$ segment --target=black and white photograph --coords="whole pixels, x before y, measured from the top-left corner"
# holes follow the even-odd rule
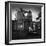
[[[6,25],[5,36],[5,43],[8,44],[17,44],[21,43],[19,44],[24,43],[35,43],[39,42],[37,43],[44,42],[44,32],[45,34],[44,27],[44,18],[45,16],[44,11],[45,13],[44,9],[45,5],[44,7],[44,3],[33,3],[29,2],[31,3],[25,2],[5,2],[5,15],[6,19],[5,17],[6,21]]]

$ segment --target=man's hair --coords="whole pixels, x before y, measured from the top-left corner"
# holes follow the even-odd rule
[[[30,11],[29,9],[29,13],[33,13]]]

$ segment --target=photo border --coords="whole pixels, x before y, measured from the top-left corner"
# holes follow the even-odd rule
[[[5,43],[6,45],[15,45],[15,44],[30,44],[31,43],[32,44],[32,43],[45,43],[45,3],[38,3],[38,2],[36,2],[34,3],[34,2],[19,2],[18,1],[16,2],[16,1],[7,1],[7,2],[5,2]],[[43,4],[44,5],[44,41],[41,41],[41,42],[26,42],[26,43],[13,43],[13,44],[9,44],[9,28],[8,28],[9,26],[7,28],[6,20],[9,21],[8,17],[9,18],[9,16],[6,15],[6,12],[9,12],[7,11],[7,7],[9,11],[9,8],[8,7],[10,6],[8,6],[9,3],[27,3],[27,4]],[[8,31],[8,35],[6,35],[7,34],[6,30]],[[8,22],[8,25],[9,25],[9,22]],[[8,28],[8,30],[7,29]],[[9,15],[9,14],[8,15]],[[7,17],[6,16],[7,16]],[[8,19],[8,20],[7,19]],[[8,38],[7,38],[8,37]]]

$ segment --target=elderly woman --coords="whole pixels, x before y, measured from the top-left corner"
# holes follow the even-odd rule
[[[29,32],[30,31],[32,31],[32,13],[29,9],[29,11],[25,13],[25,18],[24,25],[24,29]]]

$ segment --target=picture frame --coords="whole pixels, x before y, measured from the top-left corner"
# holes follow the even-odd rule
[[[34,2],[32,3],[32,2],[16,2],[16,1],[7,1],[7,2],[5,2],[5,44],[7,44],[7,45],[14,45],[14,44],[43,43],[45,42],[45,3],[37,3],[37,2],[35,3]],[[39,37],[36,37],[37,36],[37,34],[35,34],[36,35],[35,37],[34,36],[33,37],[31,36],[31,38],[28,38],[28,35],[27,38],[23,38],[24,37],[23,35],[25,35],[26,33],[25,34],[21,32],[18,35],[20,34],[20,35],[22,35],[22,36],[20,36],[20,37],[18,36],[19,38],[17,38],[15,37],[13,38],[13,36],[16,36],[16,35],[11,35],[14,34],[14,33],[11,32],[13,32],[12,29],[14,30],[14,26],[13,26],[14,23],[12,22],[14,19],[11,19],[14,18],[15,16],[13,18],[12,13],[14,14],[14,10],[16,14],[16,11],[20,11],[20,9],[23,9],[21,12],[24,12],[22,14],[24,13],[24,14],[27,13],[29,11],[29,9],[31,9],[31,11],[33,11],[34,13],[32,13],[32,16],[35,14],[36,16],[33,17],[35,18],[39,12],[41,12],[41,17],[40,17],[41,18],[41,23],[40,23],[41,26],[40,26],[41,28],[40,28],[40,33],[39,32],[37,32],[37,30],[36,30],[37,33],[41,35],[38,35]],[[23,29],[22,28],[19,28],[17,27],[17,30],[22,30],[23,31]],[[35,19],[31,21],[33,21],[33,24],[38,22],[35,21]],[[35,12],[35,10],[37,11]],[[18,19],[17,22],[19,19],[17,18]],[[27,29],[28,27],[26,27]],[[35,33],[35,31],[33,31]],[[20,37],[22,37],[21,39]],[[26,8],[24,9],[24,8]],[[28,24],[28,23],[26,22]],[[24,23],[24,24],[26,24]],[[16,9],[17,9],[17,10]],[[25,9],[26,9],[26,10]],[[28,9],[28,10],[27,9]],[[27,11],[27,12],[26,11]],[[19,15],[18,15],[19,16]],[[16,19],[16,18],[15,19]],[[32,18],[33,19],[33,18]],[[19,21],[20,22],[20,21]],[[25,21],[24,21],[25,22]],[[35,21],[35,22],[34,22]],[[17,24],[18,25],[18,24]],[[27,26],[28,26],[28,25]],[[24,28],[25,29],[25,28]],[[36,28],[37,29],[37,28]],[[33,29],[34,30],[34,29]],[[32,32],[32,31],[31,31]],[[23,37],[22,37],[23,36]],[[29,36],[30,37],[30,36]],[[35,37],[36,37],[36,38]],[[15,38],[16,38],[16,39]]]

